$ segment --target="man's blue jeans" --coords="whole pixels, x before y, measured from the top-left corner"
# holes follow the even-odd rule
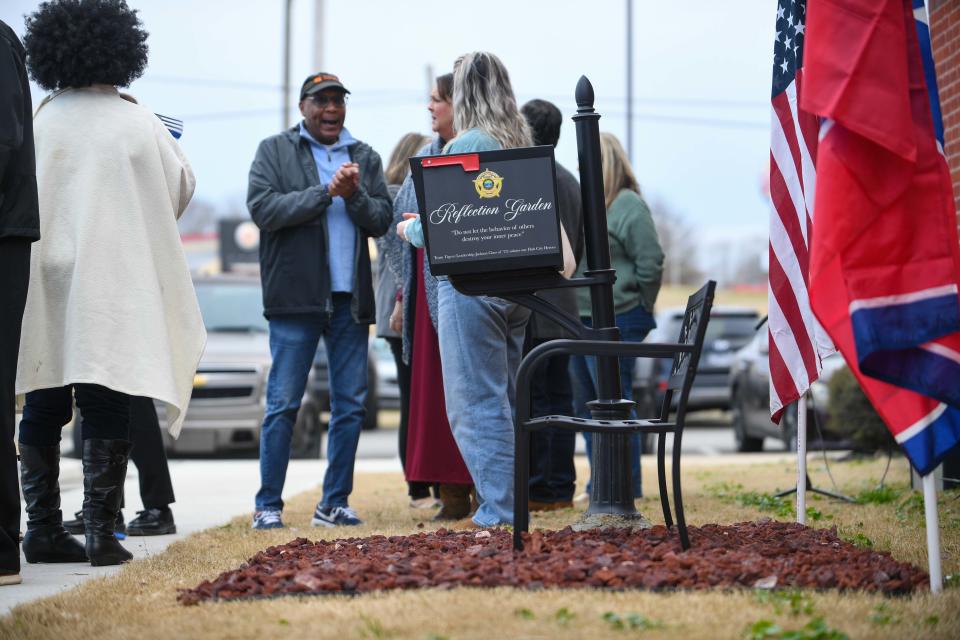
[[[578,417],[585,418],[591,417],[587,402],[597,399],[597,378],[596,361],[595,357],[572,356],[570,364],[571,377],[573,385],[574,409]],[[640,305],[615,317],[615,324],[620,329],[622,341],[641,342],[656,325],[654,317]],[[634,495],[637,499],[642,496],[642,487],[640,467],[641,439],[638,434],[632,434],[629,438],[631,450],[631,473]],[[625,399],[632,399],[632,380],[636,358],[619,358],[622,394]],[[588,461],[592,464],[592,434],[584,433]],[[591,326],[591,318],[580,318],[587,327]],[[631,411],[630,418],[636,418],[635,411]],[[586,492],[590,492],[590,484],[588,480]]]
[[[268,380],[266,410],[260,438],[260,459],[261,487],[255,498],[256,510],[284,508],[281,497],[290,454],[291,436],[320,337],[325,341],[329,369],[331,416],[327,439],[327,468],[323,484],[322,507],[347,506],[352,487],[356,451],[364,417],[367,388],[367,371],[368,327],[357,323],[352,319],[350,294],[333,294],[333,315],[313,314],[275,316],[269,320],[270,346],[273,361]]]
[[[438,332],[447,414],[455,440],[476,487],[479,508],[473,518],[474,523],[483,527],[512,523],[513,508],[514,416],[516,377],[522,354],[525,326],[530,314],[528,309],[495,297],[467,296],[456,291],[448,281],[440,280],[438,291]]]

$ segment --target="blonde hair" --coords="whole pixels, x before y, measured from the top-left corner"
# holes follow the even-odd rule
[[[600,134],[601,159],[604,188],[605,205],[608,209],[618,194],[625,189],[641,194],[640,188],[626,153],[617,137],[612,134],[604,132]]]
[[[403,135],[392,151],[387,168],[384,173],[387,184],[402,184],[410,170],[408,159],[413,156],[425,145],[430,141],[428,137],[416,132],[411,132]]]
[[[507,70],[497,56],[487,52],[472,52],[462,56],[455,62],[453,86],[454,125],[458,134],[473,129],[480,129],[506,148],[532,146],[532,136],[528,125],[518,108]]]

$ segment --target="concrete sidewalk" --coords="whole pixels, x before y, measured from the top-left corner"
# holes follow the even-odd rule
[[[172,505],[178,531],[175,535],[144,537],[127,537],[122,543],[138,559],[158,554],[172,543],[200,530],[223,524],[239,515],[252,513],[254,496],[260,484],[258,460],[170,460],[170,466],[177,502]],[[6,615],[14,606],[66,590],[92,578],[114,575],[121,567],[93,567],[88,564],[28,564],[21,556],[23,584],[0,588],[0,615]],[[319,489],[326,466],[326,460],[292,460],[289,466],[283,496],[289,497],[314,488],[319,499]],[[63,458],[61,465],[61,502],[65,518],[70,520],[80,507],[83,499],[81,464],[79,460]],[[361,459],[356,462],[356,473],[385,472],[401,472],[399,459]],[[136,467],[131,463],[126,484],[127,508],[123,511],[127,520],[132,519],[140,505]],[[22,514],[22,525],[25,530],[25,515]]]

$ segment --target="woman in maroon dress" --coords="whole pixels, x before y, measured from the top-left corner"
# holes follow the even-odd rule
[[[415,249],[407,243],[400,243],[403,260],[402,268],[403,274],[402,309],[393,315],[403,317],[404,356],[409,358],[412,368],[405,471],[407,482],[426,482],[439,484],[442,507],[436,519],[459,519],[470,515],[472,479],[460,454],[446,416],[441,365],[436,327],[436,279],[429,273],[429,264],[425,263],[423,249]],[[429,110],[432,115],[432,127],[437,136],[419,155],[432,155],[440,153],[446,141],[454,138],[452,98],[452,73],[438,77],[430,98]],[[417,210],[412,180],[408,177],[394,200],[395,223],[405,211]]]

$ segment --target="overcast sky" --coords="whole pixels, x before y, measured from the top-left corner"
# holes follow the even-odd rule
[[[426,108],[427,65],[437,74],[448,72],[458,54],[479,49],[495,52],[508,67],[519,102],[541,97],[555,102],[566,117],[556,158],[570,169],[576,169],[576,146],[571,117],[576,108],[572,93],[580,75],[587,75],[595,86],[601,128],[626,140],[625,0],[544,0],[465,2],[458,1],[326,0],[322,49],[325,70],[338,74],[351,92],[346,125],[354,136],[371,144],[386,160],[399,136],[409,131],[430,132]],[[772,39],[777,0],[689,0],[682,2],[637,0],[634,4],[634,163],[647,199],[667,202],[695,225],[705,249],[723,240],[751,237],[764,243],[769,209],[761,187],[768,159]],[[129,91],[155,111],[185,120],[182,144],[198,177],[196,197],[242,208],[249,165],[259,141],[281,129],[283,0],[131,0],[149,32],[150,62],[145,74]],[[314,0],[294,0],[292,83],[295,92],[314,68]],[[24,15],[36,9],[37,1],[2,0],[0,17],[22,36]],[[292,124],[300,115],[294,110],[287,123]],[[35,102],[44,95],[35,87]]]

